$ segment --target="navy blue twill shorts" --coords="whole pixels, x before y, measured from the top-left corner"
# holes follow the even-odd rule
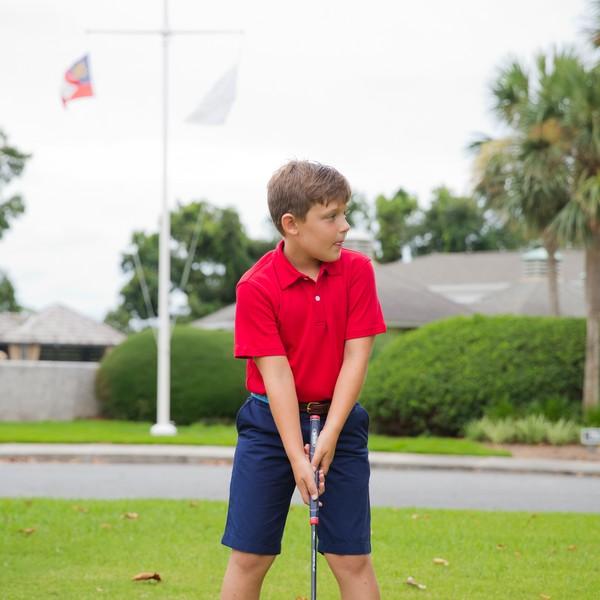
[[[243,552],[266,555],[275,555],[281,553],[281,541],[295,482],[291,468],[268,404],[250,396],[239,410],[237,417],[238,440],[233,463],[227,520],[221,544]],[[358,402],[352,409],[338,439],[335,456],[325,480],[325,493],[319,498],[324,505],[319,509],[318,550],[322,553],[353,555],[369,554],[371,550],[370,535],[369,467],[367,446],[369,417],[365,409]],[[304,443],[309,443],[309,414],[299,413]],[[325,422],[325,414],[321,419],[321,427]],[[308,523],[308,507],[306,517]]]

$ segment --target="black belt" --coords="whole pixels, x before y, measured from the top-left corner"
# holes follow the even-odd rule
[[[310,414],[322,415],[327,414],[331,404],[330,400],[325,401],[319,401],[304,403],[299,403],[299,408],[300,412],[304,412]]]

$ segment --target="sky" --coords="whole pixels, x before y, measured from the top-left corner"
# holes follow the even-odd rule
[[[471,160],[465,146],[479,133],[501,133],[492,111],[489,87],[498,69],[511,57],[529,62],[535,53],[567,45],[582,46],[587,0],[371,0],[367,3],[354,0],[303,1],[273,0],[203,2],[196,0],[169,0],[169,24],[172,29],[243,29],[244,36],[175,35],[169,47],[169,203],[205,199],[218,206],[235,206],[250,237],[267,237],[266,183],[275,169],[291,158],[310,159],[335,166],[348,178],[353,189],[372,199],[379,193],[391,194],[401,186],[417,197],[422,208],[429,204],[431,191],[443,183],[458,193],[471,192]],[[159,30],[163,23],[163,0],[0,0],[0,126],[15,146],[33,155],[22,177],[4,191],[23,193],[27,209],[0,241],[0,267],[14,283],[19,303],[36,311],[58,301],[98,320],[115,307],[124,281],[119,261],[135,230],[157,231],[162,195],[162,45],[159,35],[109,35],[88,32],[95,29]],[[216,80],[238,61],[239,67],[237,98],[225,126],[200,126],[184,122]],[[95,95],[61,106],[60,88],[67,67],[88,52]]]

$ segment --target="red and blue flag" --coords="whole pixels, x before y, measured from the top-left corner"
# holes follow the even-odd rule
[[[61,94],[63,105],[66,107],[67,102],[79,98],[93,96],[93,91],[91,81],[89,65],[89,56],[85,55],[77,61],[66,71],[62,87]]]

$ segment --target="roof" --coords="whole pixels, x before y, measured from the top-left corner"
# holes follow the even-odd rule
[[[380,265],[374,264],[378,294],[387,326],[402,328],[417,327],[436,320],[457,315],[467,315],[472,313],[469,307],[462,305],[428,289],[420,283],[404,278],[396,277],[394,272]]]
[[[218,329],[233,330],[235,318],[235,303],[226,306],[206,316],[191,322],[190,325],[203,329]]]
[[[3,338],[6,332],[15,328],[26,320],[29,315],[28,313],[4,312],[0,314],[0,338]]]
[[[513,314],[537,316],[551,316],[548,282],[544,279],[519,281],[502,291],[486,297],[478,302],[468,305],[473,311],[485,314]],[[562,316],[581,317],[586,317],[586,310],[583,281],[559,281],[558,285],[559,301],[559,311]]]
[[[7,343],[32,344],[49,344],[87,346],[115,346],[125,339],[124,335],[110,326],[96,321],[60,304],[54,304],[33,315],[11,328],[4,330],[0,329],[0,341]]]
[[[434,285],[492,284],[508,284],[519,281],[524,275],[523,254],[517,251],[479,251],[477,252],[445,253],[434,253],[414,258],[411,262],[398,261],[380,266],[381,270],[388,271],[396,277],[409,279],[427,286]],[[559,271],[564,280],[580,280],[584,269],[584,253],[580,250],[561,250]]]

